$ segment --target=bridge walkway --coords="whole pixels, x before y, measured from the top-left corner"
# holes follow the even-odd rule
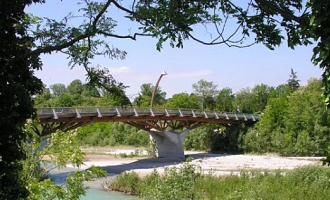
[[[220,112],[189,109],[157,108],[151,108],[129,107],[126,108],[118,107],[50,107],[48,108],[39,108],[37,112],[41,124],[43,128],[39,135],[47,135],[59,129],[65,131],[71,130],[81,126],[96,122],[123,122],[149,132],[151,136],[155,139],[157,144],[158,154],[161,157],[171,157],[184,158],[183,141],[189,131],[204,124],[219,124],[227,126],[234,126],[243,123],[248,126],[256,123],[259,119],[259,115],[247,113],[240,113]],[[179,130],[182,132],[177,132],[174,130]]]

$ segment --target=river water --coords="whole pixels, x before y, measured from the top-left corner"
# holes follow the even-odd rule
[[[107,174],[110,175],[106,178],[101,179],[92,181],[88,181],[84,183],[85,185],[89,187],[89,188],[86,193],[86,195],[81,197],[81,200],[110,200],[108,199],[115,200],[137,200],[142,199],[138,197],[117,192],[109,191],[102,190],[101,184],[105,181],[110,178],[112,178],[117,174]],[[54,171],[50,173],[51,179],[57,183],[58,184],[65,184],[65,182],[67,175],[71,172],[75,170],[71,168],[65,168],[58,171]]]
[[[87,192],[86,196],[84,196],[80,199],[83,200],[110,200],[108,199],[115,200],[136,200],[140,199],[140,198],[133,196],[127,195],[117,192],[110,192],[102,190],[101,190],[94,188],[90,188]]]

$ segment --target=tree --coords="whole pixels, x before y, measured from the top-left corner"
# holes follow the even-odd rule
[[[280,152],[284,147],[283,142],[283,138],[284,120],[286,112],[288,108],[288,96],[284,95],[276,96],[269,99],[260,121],[253,127],[255,128],[250,129],[244,137],[243,148],[245,151],[250,152],[264,153],[269,152]]]
[[[220,111],[230,112],[234,111],[234,107],[233,105],[235,97],[233,93],[231,88],[226,87],[226,88],[221,89],[216,97],[216,109]]]
[[[58,84],[54,84],[50,86],[50,88],[52,91],[55,97],[58,97],[68,92],[67,91],[67,90],[65,85],[60,83],[56,83]]]
[[[82,80],[77,79],[73,81],[67,86],[67,92],[71,95],[75,95],[73,94],[80,95],[81,95],[83,91],[83,85],[81,81]]]
[[[120,96],[112,94],[108,94],[99,99],[98,105],[103,106],[125,106],[130,105],[130,101],[125,104],[126,103],[124,103],[126,99],[123,99],[123,96]]]
[[[70,95],[65,93],[65,94],[60,95],[62,96],[57,97],[54,99],[53,100],[52,106],[59,107],[71,107],[75,105],[75,103],[73,99],[72,99]]]
[[[282,84],[278,86],[271,92],[270,97],[271,98],[275,98],[288,97],[293,91],[289,88],[288,84]]]
[[[244,148],[246,151],[259,152],[257,153],[274,152],[286,155],[295,155],[299,156],[314,155],[322,155],[327,143],[329,140],[328,136],[329,132],[327,116],[330,114],[324,108],[321,96],[321,80],[311,79],[306,87],[301,87],[293,93],[270,98],[263,115],[262,114],[261,119],[252,130],[251,128],[244,137]]]
[[[27,31],[34,26],[39,29],[39,26],[34,23],[40,22],[40,18],[28,15],[24,11],[25,7],[33,3],[41,3],[45,1],[41,0],[24,0],[22,1],[1,1],[0,6],[0,21],[1,55],[0,59],[1,73],[1,87],[0,92],[1,98],[0,151],[0,199],[25,199],[28,194],[26,187],[26,181],[19,178],[19,173],[22,168],[19,161],[25,158],[24,152],[22,151],[21,144],[26,139],[26,135],[22,129],[23,125],[27,119],[32,117],[34,113],[33,103],[31,96],[41,92],[42,88],[42,84],[40,80],[34,76],[34,71],[42,68],[39,56],[42,53],[49,53],[63,49],[63,52],[70,54],[71,64],[83,64],[87,71],[91,83],[102,87],[112,79],[105,72],[96,70],[88,65],[88,60],[92,54],[88,54],[93,49],[86,49],[86,42],[91,45],[91,39],[87,41],[87,37],[91,35],[88,30],[87,26],[82,26],[82,32],[75,28],[63,30],[58,23],[53,20],[48,20],[47,26],[51,28],[34,31]],[[111,58],[124,54],[123,51],[108,49],[103,54],[107,55],[111,54]],[[88,8],[85,12],[89,12],[91,18],[94,16]],[[100,15],[96,18],[95,22],[100,20]],[[63,31],[69,36],[68,38],[63,35]],[[86,37],[79,36],[83,32]],[[63,38],[58,40],[54,37]],[[40,39],[41,43],[36,42]]]
[[[273,89],[273,87],[271,87],[265,84],[259,84],[261,85],[256,85],[252,90],[253,95],[255,99],[254,98],[255,105],[254,112],[259,111],[259,112],[264,110],[266,106],[270,95]]]
[[[239,112],[250,113],[255,112],[255,98],[253,93],[252,93],[250,88],[244,88],[235,94],[235,98],[234,107],[235,111]]]
[[[236,93],[235,102],[234,104],[237,109],[237,111],[242,112],[262,112],[265,108],[267,104],[267,102],[273,89],[273,88],[269,86],[264,84],[253,86],[255,87],[251,89],[249,88],[244,88],[240,90],[240,91]]]
[[[189,95],[188,93],[182,93],[178,94],[174,94],[170,100],[169,98],[165,106],[171,108],[183,108],[194,109],[198,109],[200,108],[198,100],[198,96],[197,96],[193,94]]]
[[[292,68],[291,71],[290,77],[287,81],[287,83],[290,89],[293,91],[297,90],[300,86],[299,81],[301,81],[297,79],[297,72],[294,72]]]
[[[329,140],[328,135],[329,133],[328,122],[327,118],[329,114],[327,110],[324,109],[321,96],[322,90],[322,85],[320,80],[314,79],[310,79],[307,86],[303,87],[291,94],[288,104],[288,109],[285,116],[284,124],[285,128],[284,132],[288,139],[289,140],[284,141],[291,145],[295,145],[290,149],[287,151],[299,155],[322,155],[325,145]]]
[[[37,95],[34,99],[35,106],[39,108],[40,107],[49,107],[51,106],[51,102],[50,101],[52,98],[52,96],[48,88],[44,88],[43,91],[43,93],[39,95]]]
[[[322,13],[328,13],[330,10],[330,1],[323,2],[315,0],[310,0],[312,1],[307,2],[307,7],[311,9],[310,16],[310,26],[305,27],[304,30],[309,30],[312,34],[314,40],[317,41],[317,45],[314,47],[313,52],[312,60],[315,65],[319,65],[320,68],[324,70],[322,76],[322,80],[324,88],[323,90],[324,96],[324,100],[328,108],[330,107],[330,57],[329,52],[327,47],[329,46],[330,37],[327,30],[329,27],[330,19],[330,15],[325,15]]]
[[[88,84],[84,84],[83,87],[82,95],[86,97],[100,97],[100,95],[98,91],[95,87],[93,87]]]
[[[195,93],[201,98],[201,104],[202,109],[206,109],[212,106],[214,102],[213,98],[214,98],[217,92],[216,87],[217,89],[217,85],[214,84],[213,81],[208,82],[208,81],[203,80],[203,79],[192,85],[193,88]]]
[[[22,143],[26,138],[23,130],[23,126],[26,122],[26,118],[31,118],[34,110],[32,96],[42,91],[42,82],[34,76],[34,70],[41,69],[41,64],[38,55],[31,54],[34,43],[34,39],[28,35],[26,29],[29,25],[29,21],[24,21],[25,15],[24,10],[25,6],[32,3],[32,1],[1,1],[0,4],[0,67],[0,105],[1,103],[0,112],[0,199],[24,199],[28,196],[28,192],[26,188],[25,180],[20,178],[20,173],[22,170],[22,164],[20,161],[26,158],[24,151],[22,148]],[[34,0],[35,3],[40,1]]]
[[[145,107],[150,106],[152,94],[154,87],[151,83],[147,83],[149,84],[142,84],[140,87],[141,91],[139,94],[139,96],[134,99],[134,104],[140,107],[140,106]],[[161,87],[157,87],[155,94],[154,101],[154,105],[163,105],[166,101],[166,92],[161,91]]]
[[[84,153],[82,152],[77,140],[77,130],[67,132],[57,131],[48,138],[47,139],[47,145],[43,146],[38,135],[36,133],[32,127],[36,127],[30,119],[25,126],[25,131],[28,133],[30,142],[24,143],[23,148],[27,152],[27,159],[21,161],[23,165],[23,169],[20,174],[21,178],[29,183],[26,187],[29,192],[27,199],[29,200],[40,199],[69,199],[76,200],[80,199],[80,196],[84,195],[87,188],[83,185],[83,181],[107,176],[107,172],[97,167],[92,167],[82,172],[77,171],[69,173],[66,179],[66,184],[58,185],[50,179],[49,174],[52,170],[54,170],[65,167],[69,161],[74,167],[80,167],[83,163]],[[48,159],[44,159],[47,155]]]

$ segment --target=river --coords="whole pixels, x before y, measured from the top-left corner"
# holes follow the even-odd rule
[[[117,174],[109,174],[108,178],[103,178],[98,180],[90,181],[86,181],[84,184],[90,188],[87,190],[86,195],[81,197],[81,200],[110,200],[108,199],[115,200],[137,200],[142,199],[138,197],[117,192],[109,191],[102,190],[101,184],[108,179],[113,177]],[[51,172],[50,175],[52,180],[54,181],[58,184],[64,184],[68,173],[73,171],[76,169],[70,168],[64,168],[62,169],[56,172],[56,170]]]
[[[117,192],[110,192],[94,188],[90,188],[87,192],[86,196],[84,196],[80,199],[83,200],[110,200],[108,199],[115,200],[136,200],[140,199],[140,198],[133,196],[127,195]]]

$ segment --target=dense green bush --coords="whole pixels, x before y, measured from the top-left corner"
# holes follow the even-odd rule
[[[193,130],[188,133],[184,141],[184,143],[185,149],[190,150],[209,150],[209,146],[207,142],[207,139],[209,136],[213,131],[214,130],[207,126],[203,126]]]
[[[243,138],[243,149],[248,152],[255,152],[259,153],[272,152],[276,152],[285,155],[298,155],[302,156],[311,155],[323,155],[323,152],[329,139],[328,112],[325,108],[321,95],[322,93],[322,86],[321,81],[314,79],[309,81],[307,86],[300,88],[288,96],[277,97],[270,99],[262,117],[260,121],[256,124],[254,128],[249,130],[247,134]]]
[[[109,183],[106,184],[109,184],[104,186],[107,188],[111,188],[109,189],[114,190],[127,193],[130,194],[136,195],[139,194],[137,190],[138,184],[140,183],[140,179],[137,173],[133,172],[125,172],[117,176],[116,177],[116,181],[113,181]]]
[[[181,169],[173,168],[165,170],[164,175],[160,175],[155,171],[143,179],[139,178],[136,173],[126,173],[119,175],[111,182],[107,186],[113,190],[126,191],[143,197],[146,199],[211,199],[314,199],[328,199],[330,195],[330,170],[328,167],[316,166],[307,166],[289,171],[275,171],[271,172],[253,171],[247,171],[241,172],[239,176],[235,175],[231,175],[218,177],[211,174],[205,175],[201,174],[197,167],[186,162]]]
[[[146,146],[149,144],[149,134],[145,131],[140,130],[127,124],[121,123],[103,122],[105,123],[97,123],[86,126],[79,129],[79,133],[78,137],[79,141],[82,145],[95,146],[108,146],[123,145]]]
[[[229,127],[229,126],[225,127],[221,125],[213,124],[205,125],[195,129],[189,132],[184,141],[185,149],[190,150],[204,150],[209,151],[236,152],[240,152],[240,134],[244,134],[246,132],[246,128],[244,125],[240,126],[233,126]]]
[[[175,168],[177,167],[169,168],[165,168],[164,174],[162,176],[158,176],[152,175],[153,177],[158,178],[153,182],[153,187],[149,187],[146,191],[139,191],[148,199],[156,199],[154,200],[163,199],[179,200],[184,199],[197,199],[196,193],[194,191],[196,190],[195,186],[197,181],[200,176],[200,171],[195,169],[197,167],[188,163],[184,163],[182,168]]]
[[[205,192],[205,196],[204,199],[217,199],[220,197],[224,199],[327,199],[330,194],[330,185],[329,181],[330,175],[330,169],[328,168],[317,166],[308,166],[285,172],[278,171],[274,172],[242,172],[239,177],[234,175],[217,178],[210,176],[204,176],[197,188],[201,187],[201,190]]]
[[[165,168],[164,174],[161,176],[155,171],[154,171],[144,179],[139,178],[135,172],[129,173],[125,173],[118,175],[114,181],[110,182],[107,186],[109,189],[138,195],[143,196],[147,199],[156,199],[154,200],[163,199],[179,200],[184,199],[195,199],[195,186],[198,179],[201,175],[200,170],[196,170],[196,166],[188,163],[184,163],[182,168]]]
[[[112,126],[112,123],[96,123],[94,124],[88,125],[84,127],[79,128],[78,133],[78,140],[82,145],[95,146],[103,146],[108,145],[115,144],[115,142],[113,143],[108,142],[108,144],[105,143],[110,140],[107,138],[111,138],[109,132]]]

